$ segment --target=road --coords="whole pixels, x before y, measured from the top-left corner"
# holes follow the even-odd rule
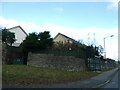
[[[102,88],[113,88],[111,89],[119,88],[119,90],[120,90],[120,75],[119,77],[120,73],[120,69],[113,77],[110,82],[103,86]]]

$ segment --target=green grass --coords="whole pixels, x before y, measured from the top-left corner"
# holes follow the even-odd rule
[[[58,83],[69,82],[82,80],[87,79],[94,76],[99,74],[98,72],[86,71],[81,71],[83,72],[77,71],[70,71],[55,69],[46,68],[38,67],[31,66],[21,65],[3,65],[2,70],[2,82],[5,83],[32,83],[36,84],[34,83],[41,84],[56,83]]]
[[[0,65],[0,84],[2,81],[2,65]]]

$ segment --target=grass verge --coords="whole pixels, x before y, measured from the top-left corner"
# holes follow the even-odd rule
[[[70,71],[55,69],[46,68],[38,67],[23,65],[3,65],[2,68],[2,82],[5,83],[20,83],[24,84],[23,83],[31,84],[35,83],[33,84],[43,84],[54,83],[58,83],[69,82],[78,81],[90,78],[99,74],[98,72],[86,71]]]

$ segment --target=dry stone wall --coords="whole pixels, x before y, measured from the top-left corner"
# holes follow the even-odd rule
[[[28,56],[28,60],[27,65],[31,65],[35,66],[44,67],[56,68],[61,69],[73,70],[84,71],[86,68],[85,64],[85,60],[84,59],[76,58],[72,56],[55,56],[52,54],[47,54],[33,53],[29,53]]]

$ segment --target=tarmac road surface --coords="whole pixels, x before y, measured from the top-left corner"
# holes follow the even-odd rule
[[[115,89],[120,90],[120,70],[118,70],[118,71],[108,83],[104,85],[103,85],[102,89],[103,88]]]

